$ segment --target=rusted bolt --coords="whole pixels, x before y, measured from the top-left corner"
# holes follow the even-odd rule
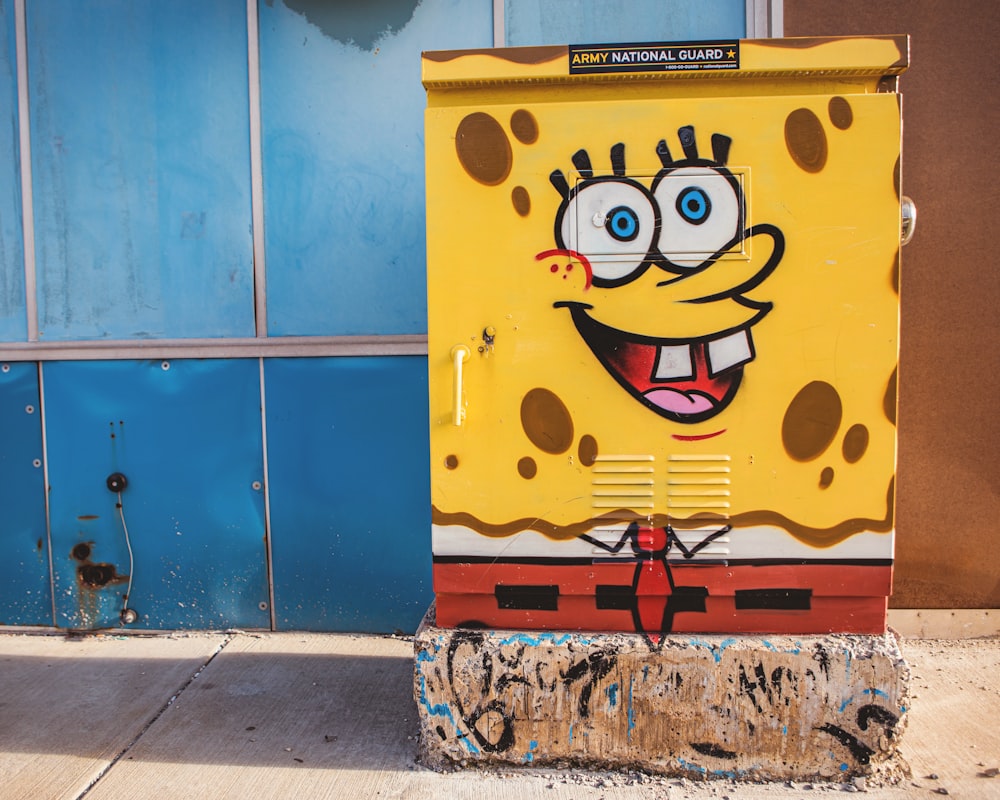
[[[114,565],[103,563],[101,564],[82,564],[77,570],[79,582],[83,585],[90,588],[97,588],[105,586],[118,578]]]
[[[72,550],[72,557],[79,561],[87,561],[90,557],[92,551],[90,543],[82,542],[74,546]]]

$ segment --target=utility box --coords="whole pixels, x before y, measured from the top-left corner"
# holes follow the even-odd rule
[[[425,53],[430,429],[434,578],[437,626],[641,632],[654,641],[669,632],[874,633],[884,631],[893,562],[899,259],[901,232],[899,75],[908,64],[906,36],[537,47]]]

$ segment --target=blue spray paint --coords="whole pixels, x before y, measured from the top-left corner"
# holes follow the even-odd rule
[[[681,767],[689,771],[696,772],[702,774],[706,774],[708,770],[704,767],[688,762],[682,758],[678,758],[678,762]]]
[[[724,770],[719,769],[710,771],[712,776],[733,780],[737,780],[745,775],[745,771],[731,770]]]
[[[615,708],[617,704],[617,696],[619,687],[618,683],[613,683],[607,687],[606,691],[608,698],[610,707]]]
[[[633,699],[634,677],[633,675],[630,680],[627,715],[627,738],[631,740],[633,730],[635,726]]]
[[[446,718],[457,732],[459,729],[451,709],[447,704],[443,703],[431,705],[427,697],[426,688],[426,678],[422,673],[420,676],[420,695],[419,702],[427,711],[430,716]],[[480,752],[479,748],[473,743],[467,735],[460,735],[458,737],[472,754],[478,755]]]
[[[517,633],[500,641],[500,646],[509,645],[514,643],[521,644],[525,644],[533,647],[538,646],[544,643],[553,646],[560,646],[573,637],[572,634],[563,634],[558,636],[554,634],[543,634],[536,636],[532,636],[527,634]],[[579,642],[583,645],[589,645],[593,640],[577,637]]]
[[[734,638],[729,638],[720,642],[718,646],[713,645],[705,641],[694,639],[690,640],[690,644],[697,647],[704,647],[709,649],[712,653],[716,663],[720,663],[723,651],[728,647],[738,641]]]
[[[537,740],[531,740],[529,743],[529,747],[528,752],[525,753],[524,759],[525,763],[529,763],[533,761],[534,757],[534,752],[537,748],[538,744]]]

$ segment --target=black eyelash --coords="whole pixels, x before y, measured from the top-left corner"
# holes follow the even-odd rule
[[[715,132],[712,137],[713,158],[718,165],[723,166],[727,163],[728,159],[730,146],[732,141],[730,137]]]
[[[661,139],[657,144],[656,151],[664,168],[670,167],[673,163],[673,159],[671,155],[667,144],[665,140]]]
[[[683,126],[678,131],[678,136],[685,154],[686,158],[693,161],[698,159],[698,150],[695,135],[695,131],[693,126]]]
[[[580,149],[572,157],[573,163],[582,177],[587,178],[593,177],[593,171],[589,156],[585,149]]]
[[[562,171],[557,169],[552,172],[549,177],[550,182],[563,198],[564,200],[568,201],[570,192],[570,189],[567,181]]]
[[[626,173],[625,160],[625,147],[623,143],[618,143],[611,147],[610,155],[613,173],[615,176],[624,177]]]

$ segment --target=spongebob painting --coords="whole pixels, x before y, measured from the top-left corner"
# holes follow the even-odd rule
[[[665,632],[882,632],[892,575],[900,206],[900,106],[895,77],[907,66],[907,38],[890,37],[744,41],[680,48],[659,44],[511,49],[425,53],[430,421],[434,579],[438,625],[541,629],[638,631],[655,644]]]

